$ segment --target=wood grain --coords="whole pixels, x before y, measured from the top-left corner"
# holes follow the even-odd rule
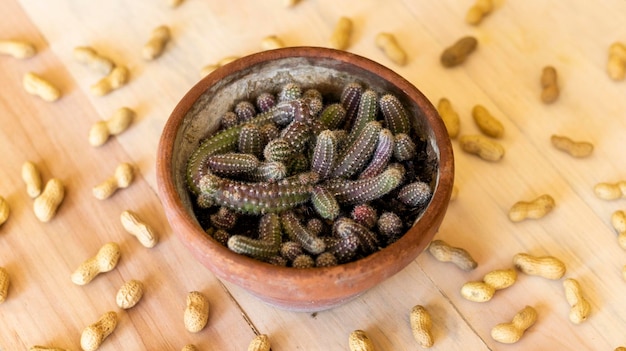
[[[379,350],[411,350],[417,348],[409,329],[409,310],[418,303],[427,307],[433,316],[435,348],[449,350],[548,350],[559,349],[610,350],[625,344],[626,304],[621,270],[626,262],[626,253],[619,247],[609,219],[613,211],[626,207],[624,200],[604,201],[592,194],[597,182],[614,182],[626,178],[623,131],[626,127],[626,82],[611,81],[605,71],[608,47],[614,41],[626,42],[626,3],[620,0],[551,2],[533,1],[495,1],[496,9],[477,27],[463,22],[472,0],[453,1],[304,0],[289,9],[280,1],[188,1],[173,9],[163,1],[130,1],[83,2],[68,0],[12,0],[0,2],[0,13],[11,14],[0,21],[0,38],[19,38],[35,42],[40,54],[25,61],[0,55],[0,114],[2,159],[0,193],[11,203],[11,217],[0,229],[0,265],[10,271],[12,282],[7,301],[0,306],[0,350],[25,349],[38,343],[78,350],[80,330],[114,307],[115,290],[127,279],[141,279],[146,284],[146,296],[135,308],[121,314],[120,325],[100,349],[177,350],[189,342],[204,350],[244,350],[256,331],[270,335],[273,350],[347,350],[347,338],[352,329],[364,329]],[[458,197],[452,204],[436,238],[467,249],[480,264],[474,271],[464,272],[425,253],[399,274],[341,307],[313,315],[283,311],[264,305],[234,285],[221,283],[188,255],[165,220],[156,192],[154,165],[160,132],[172,108],[199,78],[201,68],[222,58],[259,51],[262,38],[275,34],[287,44],[325,46],[340,16],[352,17],[355,29],[348,50],[387,65],[416,85],[434,103],[446,96],[461,116],[461,135],[479,132],[469,115],[474,104],[482,104],[505,125],[503,161],[493,164],[462,152],[454,140]],[[490,270],[513,267],[512,258],[517,252],[556,256],[567,264],[566,277],[577,278],[593,308],[589,319],[580,325],[570,323],[562,283],[520,274],[515,285],[499,292],[487,303],[466,302],[458,292],[465,281],[479,280]],[[59,177],[67,186],[67,196],[53,222],[42,224],[35,217],[18,172],[26,159],[40,166],[44,178]],[[100,77],[72,59],[72,48],[88,44],[131,70],[130,84],[104,98],[90,95],[89,87]],[[68,278],[74,268],[107,241],[119,241],[123,255],[118,267],[84,287],[74,286]],[[124,105],[136,110],[138,117],[128,130],[98,149],[88,145],[87,134],[91,125]],[[540,318],[518,343],[504,347],[490,338],[491,327],[508,320],[525,305],[534,305]],[[199,290],[211,297],[212,309],[208,327],[197,335],[186,332],[181,321],[185,295],[189,290]],[[133,185],[105,201],[96,200],[90,193],[93,186],[112,173],[118,162],[135,163],[140,176]],[[121,229],[119,214],[128,208],[136,212],[157,229],[162,241],[153,249],[146,249]],[[506,216],[509,209],[518,200],[531,200],[546,192],[555,197],[556,209],[542,219],[511,223]],[[65,95],[56,103],[47,103],[22,91],[21,76],[31,70],[57,83]],[[462,66],[446,69],[438,62],[441,52],[463,35],[473,35],[480,41],[477,49]],[[148,63],[141,59],[141,48],[155,27],[169,24],[173,37],[162,57]],[[374,36],[381,31],[393,33],[409,55],[409,64],[398,68],[374,44]],[[596,148],[589,158],[576,159],[550,146],[552,133],[592,142]],[[561,96],[549,106],[540,102],[540,73],[546,64],[557,68]]]

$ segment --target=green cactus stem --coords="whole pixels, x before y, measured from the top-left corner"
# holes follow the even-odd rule
[[[375,176],[381,173],[387,166],[393,154],[394,148],[394,136],[390,130],[385,128],[380,131],[375,151],[369,163],[359,175],[358,178],[367,178]]]
[[[263,136],[260,129],[260,126],[255,124],[244,124],[241,129],[238,140],[238,148],[241,153],[247,154],[251,154],[257,156],[262,155],[265,144]]]
[[[232,127],[235,126],[240,123],[238,116],[232,111],[227,111],[227,112],[223,114],[220,120],[220,125],[221,129],[227,129]]]
[[[378,218],[377,212],[375,208],[368,204],[358,204],[351,210],[350,217],[358,223],[365,226],[369,229],[371,229],[376,225]]]
[[[221,207],[218,211],[210,216],[210,222],[215,228],[219,229],[228,230],[232,229],[235,225],[238,218],[238,214],[225,207]]]
[[[351,128],[348,137],[348,142],[350,142],[359,136],[361,132],[369,122],[376,120],[378,110],[378,106],[377,101],[378,97],[376,92],[372,90],[368,89],[363,92],[360,99],[358,111]]]
[[[227,207],[237,212],[245,214],[258,215],[268,213],[278,213],[295,207],[308,201],[312,190],[312,185],[301,179],[305,178],[301,176],[287,178],[277,182],[244,182],[225,178],[221,178],[211,173],[208,173],[200,179],[199,186],[201,192],[212,198],[215,204]]]
[[[352,126],[353,122],[357,115],[362,94],[364,89],[359,83],[354,82],[346,85],[342,91],[340,98],[340,103],[344,108],[346,112],[345,119],[345,129],[348,129]]]
[[[273,162],[286,162],[290,158],[294,151],[288,141],[282,138],[278,138],[269,141],[264,148],[263,154],[266,160]]]
[[[244,175],[244,178],[249,181],[258,182],[275,182],[284,179],[287,175],[287,168],[284,163],[280,162],[265,161],[260,163],[258,167],[252,171]]]
[[[338,216],[340,211],[340,207],[337,201],[330,190],[324,188],[319,186],[314,186],[311,195],[311,201],[315,210],[322,218],[332,220]]]
[[[300,269],[311,268],[315,267],[315,262],[313,258],[310,255],[306,254],[302,254],[295,258],[292,262],[292,267]]]
[[[346,115],[346,111],[344,107],[339,103],[335,103],[329,105],[324,108],[319,116],[319,121],[328,129],[332,130],[340,127],[340,125],[344,122]]]
[[[302,99],[307,102],[307,106],[309,107],[309,111],[312,116],[316,116],[324,107],[322,94],[316,89],[307,89],[302,95]]]
[[[230,237],[230,235],[226,230],[222,229],[209,228],[206,232],[217,241],[223,245],[227,247],[227,243]]]
[[[395,95],[389,94],[385,94],[379,99],[380,108],[385,120],[386,127],[395,135],[400,133],[409,134],[411,126],[408,114],[399,100]]]
[[[310,161],[304,154],[300,153],[295,153],[297,154],[293,154],[291,158],[287,163],[288,174],[295,174],[308,171],[310,165]]]
[[[220,176],[233,176],[248,173],[253,171],[259,166],[260,162],[256,156],[249,154],[236,153],[230,152],[232,153],[219,154],[208,156],[207,163],[208,170]]]
[[[243,122],[247,122],[251,120],[255,117],[256,113],[255,106],[250,102],[245,100],[237,103],[234,108],[234,112],[238,117],[239,121]]]
[[[350,204],[355,204],[369,202],[385,195],[400,185],[403,181],[405,172],[404,167],[398,164],[391,164],[380,174],[374,177],[355,180],[336,179],[332,179],[323,184],[325,187],[332,192],[339,203]]]
[[[312,254],[319,254],[325,250],[325,244],[321,238],[311,235],[301,223],[297,216],[291,211],[286,211],[281,214],[281,221],[285,232],[290,239],[301,245],[304,250]]]
[[[288,265],[288,260],[283,257],[279,255],[274,255],[266,260],[266,262],[276,266],[280,266],[285,267]]]
[[[384,236],[388,239],[393,239],[397,237],[402,234],[404,229],[404,225],[402,220],[395,212],[386,211],[381,214],[376,224],[378,229],[379,233]]]
[[[369,254],[378,250],[379,246],[379,242],[375,233],[371,231],[366,227],[347,217],[342,217],[335,221],[333,229],[338,237],[344,237],[350,233],[355,235],[358,239],[360,248],[365,254]]]
[[[289,261],[293,261],[296,257],[304,253],[302,246],[298,243],[294,241],[284,241],[280,246],[280,255],[285,258]]]
[[[327,179],[331,174],[337,157],[338,149],[338,142],[334,133],[330,130],[323,130],[317,137],[311,161],[311,170],[317,173],[320,177],[320,179]]]
[[[265,140],[270,141],[279,137],[280,135],[280,131],[276,124],[272,122],[271,122],[261,125],[260,129],[262,134],[263,134]]]
[[[338,265],[338,261],[334,254],[333,254],[329,252],[323,252],[315,258],[315,266],[318,267],[330,267]]]
[[[412,158],[416,155],[417,146],[416,145],[409,135],[402,133],[395,135],[394,152],[394,156],[397,161],[404,161],[408,160]]]
[[[278,98],[278,102],[290,101],[294,100],[299,99],[302,97],[302,90],[301,86],[295,83],[288,83],[284,85],[279,93]]]
[[[347,145],[345,150],[339,158],[339,161],[337,165],[333,170],[332,177],[342,177],[347,178],[353,175],[362,169],[362,168],[369,160],[373,153],[377,143],[379,134],[382,128],[381,123],[377,121],[372,121],[367,123],[360,133],[353,142]]]
[[[305,146],[311,138],[311,132],[309,126],[305,121],[295,120],[282,130],[280,137],[288,142],[290,146],[293,150],[301,151]]]
[[[255,239],[244,235],[233,235],[228,240],[227,245],[232,251],[260,259],[265,260],[278,254],[281,244],[282,231],[280,217],[276,214],[270,213],[261,217],[259,224],[259,238]]]
[[[401,188],[398,194],[398,199],[405,204],[409,206],[416,207],[422,207],[426,205],[430,199],[432,195],[432,191],[430,185],[424,182],[420,181],[416,181],[405,185]]]
[[[353,233],[349,232],[339,234],[343,236],[331,237],[324,237],[323,239],[326,246],[326,251],[334,255],[339,263],[345,263],[351,261],[355,257],[359,247],[359,240],[357,236]]]
[[[266,92],[264,92],[259,95],[256,99],[256,105],[259,111],[262,112],[266,112],[268,111],[276,105],[276,99],[274,95],[270,93]]]
[[[313,235],[318,236],[322,235],[322,233],[324,229],[324,225],[321,219],[313,217],[308,220],[306,224],[306,229]]]

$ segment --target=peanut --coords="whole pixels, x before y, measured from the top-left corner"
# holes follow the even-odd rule
[[[387,57],[400,66],[404,66],[407,62],[407,57],[406,53],[402,47],[398,43],[394,35],[390,33],[378,33],[375,38],[375,42],[376,46],[384,52]]]
[[[517,272],[513,269],[505,269],[501,270],[495,270],[486,274],[483,278],[483,281],[476,281],[465,283],[461,289],[461,294],[465,299],[476,302],[484,302],[488,301],[492,298],[496,291],[509,287],[514,284],[517,278]]]
[[[448,68],[456,66],[462,64],[472,52],[474,52],[478,44],[478,42],[475,37],[471,36],[464,36],[458,40],[451,46],[445,49],[440,57],[440,61],[443,66]]]
[[[607,71],[610,78],[617,81],[626,79],[626,45],[620,42],[614,42],[609,48],[609,56],[607,66]]]
[[[465,19],[468,24],[474,25],[478,25],[493,9],[493,4],[492,0],[477,0],[474,5],[470,7],[466,14]]]
[[[184,0],[168,0],[167,2],[170,7],[176,7],[180,5]]]
[[[117,325],[117,314],[113,311],[109,311],[102,315],[98,321],[85,328],[82,332],[80,341],[81,347],[84,351],[95,351],[100,347],[102,343],[115,329]]]
[[[626,351],[626,347],[623,347],[622,346],[615,348],[615,350],[613,351]]]
[[[73,51],[73,56],[76,61],[87,66],[90,69],[96,72],[104,75],[108,75],[112,71],[115,66],[114,62],[110,59],[101,55],[94,49],[85,45],[80,47],[75,47]]]
[[[42,190],[42,181],[40,172],[36,165],[33,162],[27,161],[22,165],[21,176],[26,185],[27,194],[32,198],[39,196]]]
[[[509,211],[508,215],[510,220],[513,222],[519,222],[528,219],[538,219],[543,217],[552,211],[555,206],[555,201],[549,194],[544,194],[529,202],[523,201],[519,201],[514,204]]]
[[[517,342],[521,338],[525,331],[535,323],[537,318],[537,312],[532,306],[526,306],[515,315],[511,323],[502,323],[495,326],[491,331],[491,335],[493,339],[499,342],[508,344]]]
[[[472,110],[472,116],[477,126],[482,133],[490,137],[495,138],[501,138],[504,133],[504,127],[501,122],[490,113],[484,106],[480,105],[476,105]]]
[[[66,349],[54,347],[49,347],[36,345],[29,348],[29,351],[67,351]]]
[[[626,211],[618,210],[613,213],[611,217],[611,221],[612,225],[618,234],[618,244],[622,249],[626,250]]]
[[[468,153],[476,155],[484,160],[494,162],[499,161],[505,155],[505,148],[499,143],[481,135],[464,135],[459,138],[459,143],[462,150]]]
[[[281,48],[285,47],[285,46],[281,39],[275,35],[271,35],[266,37],[261,40],[261,48],[264,50],[269,50]]]
[[[57,100],[61,97],[61,93],[59,89],[50,82],[42,77],[32,72],[27,72],[23,77],[23,86],[26,92],[32,95],[38,96],[44,100],[44,101],[53,102]]]
[[[456,185],[453,185],[452,191],[451,194],[450,201],[454,201],[458,197],[459,189]]]
[[[118,291],[116,295],[116,303],[119,307],[123,309],[127,309],[131,308],[137,304],[143,296],[144,290],[144,286],[142,282],[137,280],[129,280],[122,285]]]
[[[49,222],[54,216],[59,206],[64,199],[65,191],[63,184],[59,179],[53,178],[48,181],[40,195],[34,200],[33,207],[35,215],[41,222]]]
[[[574,157],[580,158],[589,156],[593,151],[594,147],[592,143],[586,142],[577,142],[565,136],[551,135],[551,142],[554,147],[560,150],[568,153]]]
[[[525,274],[543,277],[547,279],[556,280],[560,279],[566,273],[566,266],[562,261],[552,256],[536,257],[525,253],[519,253],[514,256],[513,261],[515,267]]]
[[[283,4],[285,7],[289,7],[294,6],[300,2],[300,0],[283,0]]]
[[[120,88],[128,82],[129,78],[129,71],[127,67],[123,66],[116,66],[109,74],[91,86],[90,90],[93,96],[103,96],[110,93],[115,90]]]
[[[121,255],[120,246],[114,242],[109,242],[102,246],[99,250],[96,255],[86,260],[72,273],[71,278],[72,282],[78,285],[83,285],[87,284],[91,281],[98,275],[101,273],[108,272],[115,268]]]
[[[125,210],[120,216],[120,219],[123,226],[126,231],[137,238],[142,245],[148,248],[152,248],[156,245],[158,241],[158,237],[154,233],[151,227],[150,227],[142,221],[140,219],[137,214],[129,210]]]
[[[590,312],[591,306],[589,302],[583,297],[581,288],[579,282],[572,278],[568,278],[563,281],[563,285],[565,292],[565,296],[568,303],[571,307],[570,311],[569,316],[570,321],[575,324],[579,324],[584,321],[585,321]]]
[[[198,349],[192,344],[188,344],[184,346],[181,351],[198,351]]]
[[[542,89],[540,97],[543,103],[549,104],[557,100],[560,94],[559,87],[557,81],[557,73],[556,69],[552,66],[545,66],[542,71],[540,82]]]
[[[449,244],[442,240],[434,240],[428,245],[428,250],[431,255],[439,261],[444,262],[451,262],[464,271],[469,271],[474,269],[477,267],[477,263],[465,249],[450,246]]]
[[[109,138],[111,136],[119,135],[129,127],[135,116],[135,112],[131,109],[127,107],[122,107],[114,112],[114,113],[109,119],[96,122],[90,129],[88,138],[90,145],[97,147],[103,145]]]
[[[93,195],[98,199],[103,200],[108,198],[114,194],[118,189],[123,188],[127,188],[132,182],[134,178],[134,171],[132,166],[128,163],[122,163],[117,166],[113,176],[107,179],[103,182],[95,186],[92,190]]]
[[[10,207],[8,203],[4,198],[5,197],[0,196],[0,226],[6,222],[7,221],[10,214]]]
[[[353,25],[351,18],[341,16],[339,19],[330,38],[329,43],[330,47],[334,49],[341,50],[346,50],[350,43],[350,39],[352,31]]]
[[[365,332],[366,331],[360,330],[355,330],[349,334],[349,347],[350,351],[373,351],[375,350],[374,346],[372,342]]]
[[[7,299],[8,295],[8,291],[10,283],[10,278],[8,273],[6,269],[2,267],[0,267],[0,303],[4,302]]]
[[[163,25],[156,28],[152,31],[151,37],[147,43],[143,46],[142,53],[142,57],[146,60],[152,60],[162,55],[164,49],[168,42],[171,38],[170,28],[164,25]]]
[[[186,300],[186,308],[184,312],[184,324],[186,329],[190,332],[195,333],[200,331],[207,325],[209,314],[209,301],[203,294],[197,291],[193,291],[188,293]]]
[[[458,114],[453,108],[450,101],[446,98],[441,98],[438,103],[437,109],[440,116],[443,121],[448,133],[449,137],[453,139],[457,138],[460,130],[460,119]]]
[[[261,334],[256,336],[255,336],[251,342],[250,343],[247,350],[250,351],[270,351],[271,347],[269,340],[269,337],[265,334]]]
[[[33,44],[29,42],[21,40],[0,40],[0,54],[3,54],[12,56],[15,58],[20,59],[29,58],[35,55],[37,51]]]
[[[415,305],[412,309],[410,313],[410,320],[411,328],[414,339],[418,342],[421,347],[426,348],[433,346],[434,342],[433,336],[431,331],[432,327],[432,321],[431,317],[429,313],[424,307],[420,305]]]
[[[613,200],[626,197],[626,181],[619,181],[616,183],[598,183],[594,188],[594,192],[597,197],[604,200]]]

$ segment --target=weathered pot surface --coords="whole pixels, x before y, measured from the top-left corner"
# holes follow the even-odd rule
[[[445,127],[433,106],[422,93],[409,82],[391,70],[370,60],[347,52],[317,47],[293,47],[261,52],[240,59],[218,69],[199,81],[182,99],[173,111],[164,128],[159,145],[157,161],[157,175],[159,194],[169,221],[175,233],[197,259],[218,277],[238,285],[267,303],[285,309],[300,311],[319,311],[337,306],[357,296],[406,267],[423,251],[437,231],[444,217],[452,190],[454,171],[452,148]],[[324,94],[338,97],[344,85],[355,81],[379,92],[388,92],[397,96],[411,114],[413,126],[428,140],[429,161],[438,164],[434,191],[430,204],[413,225],[398,241],[377,252],[356,261],[332,267],[303,269],[276,266],[232,252],[205,233],[193,213],[191,198],[185,183],[185,170],[188,157],[196,149],[200,142],[218,128],[220,115],[232,109],[235,102],[252,99],[262,92],[273,91],[286,83],[295,82],[304,87],[315,87]]]

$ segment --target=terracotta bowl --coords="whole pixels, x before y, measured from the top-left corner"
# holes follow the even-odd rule
[[[266,303],[285,309],[299,311],[319,311],[337,306],[355,297],[400,271],[414,260],[426,247],[437,231],[445,215],[452,189],[454,170],[452,147],[446,129],[434,107],[416,87],[391,70],[373,61],[347,52],[315,47],[294,47],[256,53],[235,61],[216,70],[201,80],[185,95],[172,112],[164,128],[158,149],[157,168],[158,189],[169,221],[177,236],[197,259],[219,278],[238,285]],[[188,158],[201,141],[218,128],[220,116],[233,108],[235,102],[245,99],[252,101],[260,92],[273,91],[289,82],[299,83],[303,88],[314,87],[326,94],[335,95],[338,102],[340,92],[346,84],[356,81],[378,92],[389,92],[397,96],[410,112],[413,126],[427,142],[428,159],[435,163],[434,190],[430,203],[413,225],[399,240],[383,249],[356,261],[332,267],[301,269],[276,266],[235,253],[206,234],[192,211],[192,198],[185,185],[185,169]]]

